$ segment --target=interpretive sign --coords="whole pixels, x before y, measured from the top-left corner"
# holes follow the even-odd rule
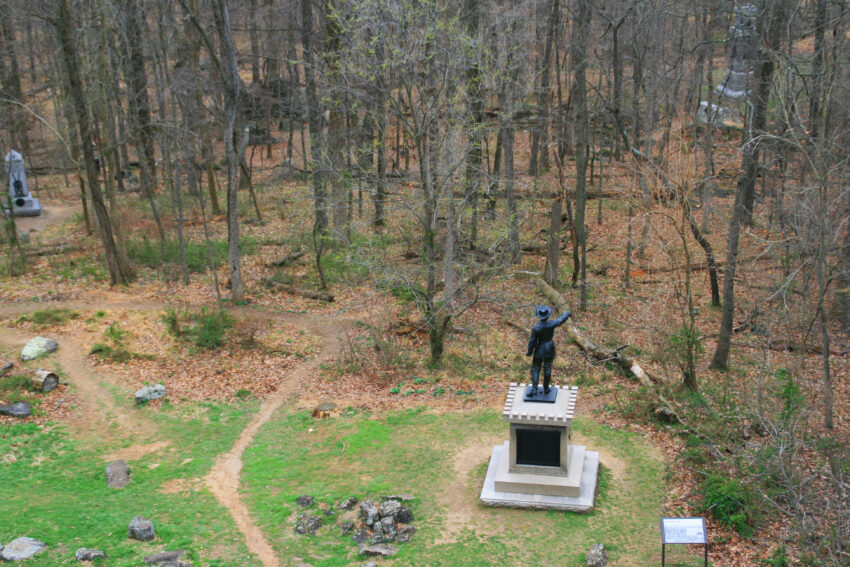
[[[662,547],[662,567],[665,563],[665,546],[669,544],[692,544],[705,545],[705,564],[707,567],[708,545],[708,540],[705,519],[701,517],[687,517],[683,518],[661,518]]]

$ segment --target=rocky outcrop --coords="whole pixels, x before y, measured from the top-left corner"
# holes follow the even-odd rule
[[[25,418],[31,415],[31,407],[28,403],[22,402],[18,402],[8,405],[0,405],[0,415],[4,415],[19,418]]]
[[[144,541],[152,540],[155,536],[155,532],[153,524],[150,520],[140,516],[135,516],[130,523],[128,529],[129,538]]]
[[[166,388],[161,384],[154,385],[147,385],[138,390],[135,394],[135,401],[137,405],[143,404],[153,400],[161,398],[166,395]]]
[[[43,541],[28,537],[20,537],[5,545],[0,552],[0,557],[5,561],[19,561],[31,558],[38,553],[46,549],[47,545]]]
[[[592,544],[590,549],[586,554],[587,565],[590,567],[606,567],[608,560],[606,548],[602,543]]]
[[[76,550],[75,557],[76,561],[92,561],[97,558],[102,558],[106,556],[104,551],[100,550],[95,550],[84,548],[80,548]]]
[[[21,352],[21,359],[25,361],[35,359],[39,357],[56,351],[58,347],[58,343],[52,339],[40,337],[36,337],[27,342]]]
[[[106,468],[106,476],[108,488],[124,488],[130,481],[130,469],[126,462],[122,460],[116,460],[109,463]]]

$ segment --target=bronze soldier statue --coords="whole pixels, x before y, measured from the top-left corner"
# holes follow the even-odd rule
[[[542,363],[544,370],[544,395],[549,395],[553,360],[556,354],[553,338],[554,330],[561,325],[571,316],[568,310],[552,322],[548,320],[552,311],[547,305],[541,305],[535,310],[539,321],[532,330],[526,355],[533,356],[532,369],[531,368],[532,387],[527,396],[532,397],[538,392],[539,374]]]

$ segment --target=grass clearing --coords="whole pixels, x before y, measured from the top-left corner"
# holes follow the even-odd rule
[[[17,323],[30,323],[34,329],[42,329],[48,327],[61,325],[69,320],[80,319],[80,313],[68,308],[48,308],[50,309],[38,310],[26,315],[19,316]]]
[[[174,266],[180,266],[180,254],[179,245],[176,240],[154,241],[144,238],[140,240],[128,240],[126,245],[128,255],[134,264],[155,270],[159,270],[166,264]],[[209,251],[205,242],[192,242],[186,241],[186,248],[187,265],[190,272],[199,273],[207,271],[209,267]],[[218,266],[227,261],[227,240],[215,240],[210,242],[210,247],[214,264]],[[250,237],[241,237],[240,242],[240,251],[243,256],[256,254],[260,244],[257,239]]]
[[[583,565],[585,552],[593,543],[604,542],[617,565],[648,565],[660,561],[659,520],[664,487],[664,463],[638,435],[611,429],[581,418],[574,422],[575,430],[586,439],[590,449],[602,452],[602,465],[596,510],[588,515],[481,507],[478,499],[492,445],[508,437],[508,428],[497,411],[488,410],[436,415],[420,408],[375,416],[348,410],[335,419],[315,420],[306,413],[285,414],[268,423],[245,453],[243,473],[244,498],[283,562],[297,556],[317,567],[348,565],[361,561],[349,536],[341,536],[335,518],[327,520],[316,536],[296,536],[293,529],[300,510],[294,500],[303,493],[331,506],[354,494],[362,499],[406,491],[418,497],[412,504],[417,532],[393,559],[393,565]],[[527,545],[531,534],[540,542],[559,542],[555,545]]]
[[[93,564],[127,567],[140,565],[143,556],[166,549],[187,549],[186,559],[197,565],[223,567],[235,565],[257,567],[260,563],[251,558],[229,515],[202,484],[201,480],[211,467],[215,456],[229,448],[257,407],[254,401],[234,405],[207,404],[187,404],[178,408],[166,406],[159,412],[148,412],[158,425],[159,438],[170,442],[168,447],[130,461],[132,483],[120,490],[107,488],[105,477],[106,455],[118,455],[136,440],[130,438],[117,441],[77,441],[62,428],[24,423],[0,428],[0,535],[0,543],[25,535],[46,541],[50,549],[25,562],[28,566],[41,567],[78,564],[74,559],[74,551],[80,547],[106,550],[107,559]],[[127,526],[134,515],[142,515],[154,521],[157,536],[152,542],[137,542],[127,538]]]

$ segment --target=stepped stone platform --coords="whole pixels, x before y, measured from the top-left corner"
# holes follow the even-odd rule
[[[578,388],[562,386],[557,388],[554,403],[527,397],[525,393],[528,385],[511,383],[502,416],[510,425],[508,442],[494,447],[480,499],[485,505],[527,508],[566,510],[584,512],[593,509],[599,464],[599,454],[582,446],[569,444]]]

